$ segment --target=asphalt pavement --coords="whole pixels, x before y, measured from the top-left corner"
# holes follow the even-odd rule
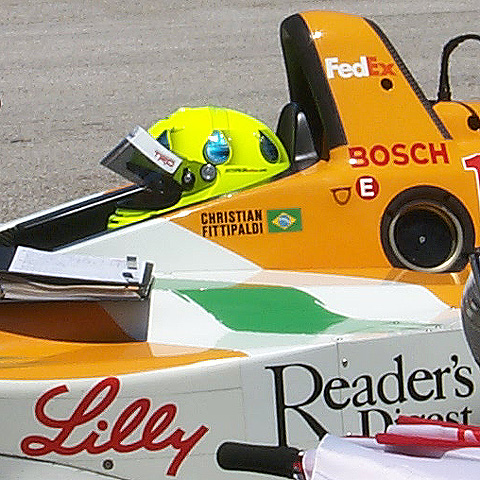
[[[480,33],[480,4],[478,0],[397,1],[381,0],[333,0],[301,1],[229,0],[169,2],[163,1],[134,3],[117,0],[0,0],[0,179],[3,196],[0,202],[0,222],[123,183],[122,179],[99,165],[100,159],[135,125],[148,126],[181,106],[218,105],[237,109],[257,117],[274,129],[280,109],[289,99],[278,35],[280,21],[289,15],[304,10],[322,9],[361,14],[374,20],[387,34],[430,99],[436,97],[441,49],[449,38],[466,32]],[[480,101],[480,79],[478,74],[479,44],[468,44],[453,55],[451,79],[455,99]]]

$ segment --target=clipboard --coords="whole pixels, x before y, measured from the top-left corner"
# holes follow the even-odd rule
[[[22,246],[16,247],[0,247],[0,301],[39,301],[62,300],[141,300],[148,297],[153,280],[153,263],[145,261],[141,262],[134,255],[121,259],[87,255],[44,251]]]

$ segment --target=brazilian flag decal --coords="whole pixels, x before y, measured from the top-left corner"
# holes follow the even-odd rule
[[[302,231],[302,223],[301,208],[289,208],[287,209],[282,209],[268,210],[267,213],[268,231],[271,233]]]

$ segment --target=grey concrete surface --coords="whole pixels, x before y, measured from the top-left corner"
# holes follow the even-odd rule
[[[359,13],[376,21],[389,37],[428,96],[436,97],[441,49],[450,36],[468,32],[480,33],[480,2],[476,0],[397,1],[383,0],[318,0],[314,1],[266,0],[154,1],[134,3],[117,0],[0,0],[0,158],[1,178],[0,222],[123,183],[121,179],[100,166],[100,160],[136,123],[146,127],[181,106],[218,105],[235,108],[255,116],[274,128],[279,111],[288,98],[278,34],[279,23],[288,15],[303,10],[320,9]],[[451,72],[454,97],[460,99],[480,99],[478,68],[479,45],[468,44],[454,53]]]

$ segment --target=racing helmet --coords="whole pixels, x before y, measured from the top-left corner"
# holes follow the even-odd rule
[[[278,138],[265,124],[250,116],[234,110],[210,106],[195,108],[180,108],[168,117],[157,122],[147,132],[167,149],[181,159],[181,164],[171,176],[167,178],[163,174],[163,188],[180,192],[177,197],[170,195],[168,191],[164,192],[165,198],[176,198],[168,205],[157,208],[139,203],[121,205],[109,219],[108,227],[113,228],[144,219],[177,208],[202,201],[266,181],[288,169],[290,164],[286,150]]]

